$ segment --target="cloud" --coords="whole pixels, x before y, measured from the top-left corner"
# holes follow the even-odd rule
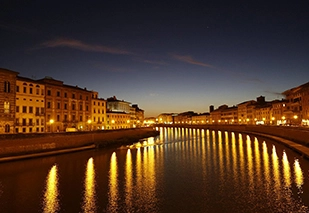
[[[187,63],[201,66],[206,67],[215,68],[215,67],[209,64],[204,63],[196,60],[191,57],[192,56],[186,55],[181,55],[175,54],[171,54],[172,58],[173,58],[180,61]]]
[[[160,65],[167,65],[167,63],[163,61],[157,61],[147,60],[143,60],[142,62],[151,64]]]
[[[112,54],[125,55],[129,55],[134,54],[126,50],[117,48],[104,46],[102,45],[98,45],[88,44],[78,40],[61,38],[56,38],[58,39],[51,40],[41,43],[41,46],[45,48],[65,47],[67,47],[84,51],[93,52],[100,52]]]

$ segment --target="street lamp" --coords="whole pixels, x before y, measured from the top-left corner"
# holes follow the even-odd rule
[[[87,122],[89,126],[89,130],[91,131],[91,125],[92,121],[89,119]]]
[[[53,125],[52,125],[54,122],[54,120],[52,119],[49,120],[50,124],[51,132],[53,132]]]

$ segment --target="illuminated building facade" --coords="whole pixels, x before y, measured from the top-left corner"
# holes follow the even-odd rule
[[[284,116],[287,124],[294,125],[309,125],[309,82],[307,83],[299,86],[288,90],[282,93],[286,96],[287,104],[286,110],[284,112]]]
[[[106,129],[112,130],[113,129],[122,129],[129,128],[131,127],[130,120],[130,114],[123,112],[119,112],[107,111],[106,115],[107,117]]]
[[[46,126],[47,132],[57,132],[64,131],[68,128],[75,128],[81,131],[86,130],[90,130],[90,126],[87,121],[91,118],[91,98],[92,92],[85,89],[80,88],[77,86],[64,85],[62,81],[56,80],[50,77],[46,77],[43,79],[37,81],[45,85],[45,102],[46,122]]]
[[[16,112],[15,133],[41,133],[45,132],[45,85],[31,79],[17,76],[16,87]]]
[[[15,123],[15,112],[16,106],[15,108],[16,102],[16,80],[18,73],[10,70],[0,68],[0,134],[7,134],[14,133]]]
[[[92,92],[92,97],[91,108],[92,112],[91,115],[91,119],[87,120],[87,122],[91,127],[92,130],[101,130],[106,129],[106,100],[103,99],[98,97],[98,92]]]
[[[205,113],[201,114],[192,116],[192,124],[209,124],[210,122],[210,114],[208,113]]]

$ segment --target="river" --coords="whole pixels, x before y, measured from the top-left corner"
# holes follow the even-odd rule
[[[129,212],[251,212],[309,212],[309,161],[281,144],[265,138],[231,132],[226,132],[186,128],[160,128],[160,136],[148,138],[131,146],[107,149],[91,150],[80,152],[26,160],[0,163],[0,212]]]

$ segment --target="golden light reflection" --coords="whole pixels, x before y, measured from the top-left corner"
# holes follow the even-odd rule
[[[265,176],[265,180],[267,183],[267,185],[269,185],[271,181],[270,177],[269,164],[269,159],[268,150],[265,140],[263,143],[263,156],[264,168]]]
[[[114,151],[113,153],[110,160],[109,182],[109,191],[108,195],[109,201],[108,212],[118,212],[118,201],[119,197],[118,186],[118,169],[116,153]]]
[[[46,184],[44,197],[43,206],[43,212],[46,213],[57,212],[60,210],[59,201],[58,179],[58,174],[57,165],[54,165],[50,170],[46,179]]]
[[[279,159],[276,152],[276,148],[273,144],[272,151],[272,159],[273,169],[273,173],[275,184],[274,182],[277,193],[279,191],[281,187],[280,172],[279,163]],[[279,193],[276,195],[280,195]]]
[[[283,172],[285,185],[286,187],[290,187],[291,185],[291,170],[287,156],[285,151],[283,151],[283,156],[282,160],[283,164]]]
[[[237,158],[238,160],[237,156],[236,143],[236,139],[234,131],[233,133],[232,131],[231,135],[232,149],[231,147],[232,151],[232,155],[233,167],[231,168],[235,168],[233,170],[233,176],[236,177],[237,175]]]
[[[243,143],[242,134],[239,133],[239,152],[240,168],[240,175],[242,176],[241,180],[244,180],[245,171],[243,170],[245,170],[244,153]]]
[[[87,163],[86,171],[85,175],[84,188],[84,200],[82,208],[83,208],[83,212],[96,212],[96,203],[95,180],[95,171],[93,159],[94,158],[90,158]]]
[[[125,190],[126,192],[125,201],[128,208],[131,209],[133,204],[133,190],[132,165],[132,158],[130,149],[127,150],[126,158],[126,162],[125,179]]]
[[[253,186],[254,182],[253,180],[254,176],[253,165],[253,160],[251,144],[251,140],[249,136],[250,135],[247,135],[246,140],[247,152],[248,166],[249,180],[250,186]]]
[[[302,185],[303,185],[304,181],[303,173],[299,163],[298,159],[295,159],[294,164],[294,168],[295,182],[298,188],[301,189]]]
[[[254,142],[254,146],[255,160],[256,170],[258,181],[259,182],[258,185],[261,182],[261,160],[260,156],[259,143],[258,139],[255,136]]]
[[[222,180],[222,182],[224,177],[223,176],[225,172],[224,171],[223,158],[224,152],[223,154],[222,143],[223,143],[222,138],[222,132],[220,131],[218,131],[218,149],[219,165],[220,177]]]

